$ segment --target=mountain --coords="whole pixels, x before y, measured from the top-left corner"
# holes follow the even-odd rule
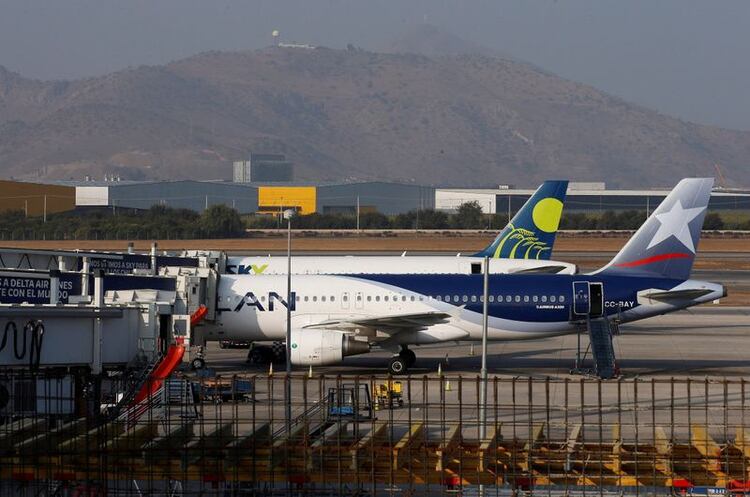
[[[35,81],[0,67],[0,173],[3,177],[77,179],[111,172],[130,179],[231,178],[231,161],[245,158],[249,151],[285,153],[295,163],[298,181],[393,180],[437,185],[484,186],[506,183],[530,186],[548,178],[563,177],[574,180],[605,181],[614,186],[670,185],[683,176],[714,175],[713,163],[720,163],[729,182],[750,185],[750,133],[687,123],[629,103],[588,86],[556,77],[524,63],[489,55],[456,53],[431,56],[402,53],[376,53],[355,49],[341,50],[273,47],[254,51],[204,53],[165,65],[131,68],[100,77],[71,81]]]
[[[389,53],[418,54],[433,58],[444,56],[458,56],[468,54],[474,54],[511,59],[511,57],[457,36],[449,31],[428,23],[423,23],[414,26],[383,46],[378,52]]]

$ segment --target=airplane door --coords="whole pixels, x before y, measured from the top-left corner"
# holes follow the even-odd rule
[[[341,301],[342,309],[349,309],[350,305],[349,298],[349,292],[343,292],[341,296]]]
[[[603,283],[590,283],[589,288],[590,312],[590,316],[595,317],[599,317],[604,314],[603,297]]]
[[[573,314],[577,316],[588,316],[591,310],[591,303],[589,282],[583,281],[573,282]]]
[[[360,309],[364,308],[363,307],[363,296],[361,292],[356,292],[355,297],[355,308]]]

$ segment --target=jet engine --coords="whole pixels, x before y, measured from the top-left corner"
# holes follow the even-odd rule
[[[307,330],[292,330],[291,335],[291,362],[295,365],[311,365],[318,366],[335,364],[341,361],[343,357],[370,352],[369,344],[364,341],[356,340],[351,336],[338,331],[321,329],[309,329]]]

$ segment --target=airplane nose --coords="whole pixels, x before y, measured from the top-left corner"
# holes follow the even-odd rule
[[[726,286],[722,286],[723,291],[722,298],[726,298],[728,295],[728,290]]]

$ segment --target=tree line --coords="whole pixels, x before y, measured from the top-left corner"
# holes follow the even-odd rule
[[[119,209],[115,212],[98,209],[73,211],[47,215],[46,223],[41,217],[26,217],[22,211],[0,213],[0,240],[79,239],[176,239],[231,238],[247,236],[247,230],[269,229],[286,226],[286,222],[272,215],[240,215],[235,209],[222,205],[213,205],[200,214],[194,211],[157,205],[147,210]],[[506,214],[484,214],[478,203],[469,202],[461,205],[455,213],[427,209],[395,215],[368,212],[360,215],[359,220],[352,214],[321,214],[297,215],[291,220],[294,229],[370,229],[420,229],[443,230],[477,229],[500,230],[508,223]],[[563,214],[560,224],[560,230],[636,230],[646,218],[645,211],[627,211],[606,211],[600,214],[575,212]],[[750,218],[739,219],[735,216],[728,220],[721,213],[712,212],[705,217],[704,230],[750,230]]]

